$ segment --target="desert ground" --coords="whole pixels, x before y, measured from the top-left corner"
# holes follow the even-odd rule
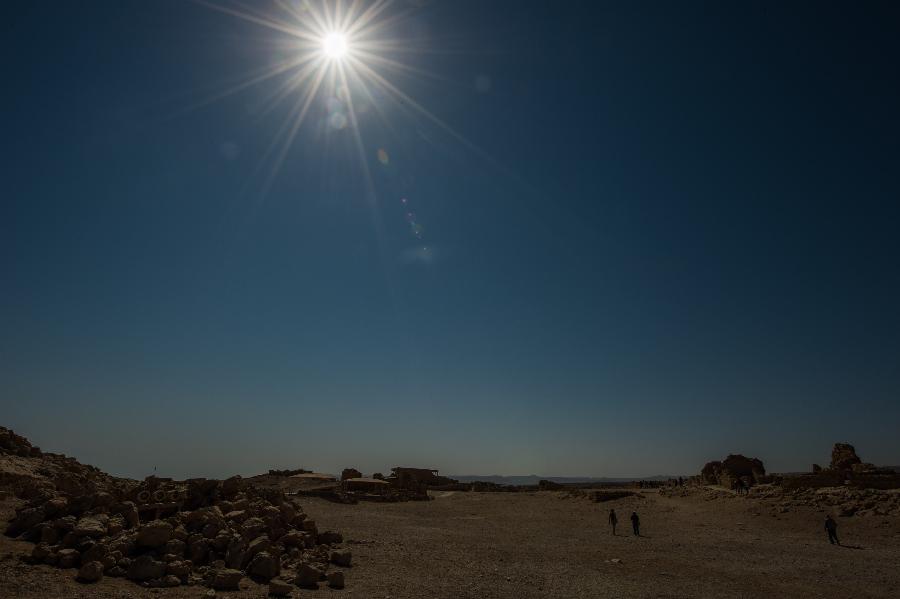
[[[653,490],[640,490],[641,496],[600,503],[551,491],[520,493],[432,492],[433,501],[421,502],[339,504],[316,498],[304,498],[303,509],[323,527],[340,530],[355,559],[347,572],[345,589],[293,590],[293,597],[432,598],[613,597],[676,598],[727,597],[896,597],[900,582],[900,520],[895,516],[837,518],[843,547],[828,544],[822,524],[825,513],[813,507],[791,507],[752,497],[740,497],[726,491],[702,489],[670,497]],[[134,597],[205,598],[210,591],[200,586],[148,590],[124,579],[107,577],[92,585],[75,582],[76,570],[26,564],[19,557],[30,554],[33,544],[0,537],[0,598]],[[218,592],[216,597],[265,597],[267,587],[245,578],[238,592]],[[627,518],[634,509],[641,515],[642,537],[633,537]],[[606,520],[610,507],[619,513],[618,535],[612,536]],[[5,523],[18,499],[4,499],[0,519]]]

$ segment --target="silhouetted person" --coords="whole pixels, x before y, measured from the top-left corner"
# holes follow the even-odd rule
[[[616,536],[617,516],[614,509],[610,509],[608,520],[610,525],[612,529],[612,534]]]
[[[640,536],[640,521],[639,517],[636,512],[633,511],[630,517],[632,523],[633,531],[634,536]]]
[[[837,523],[830,515],[826,515],[824,527],[827,532],[828,538],[831,544],[836,544],[840,545],[840,542],[837,536]]]

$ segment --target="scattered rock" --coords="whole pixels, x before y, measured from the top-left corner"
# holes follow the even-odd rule
[[[76,549],[67,548],[59,551],[58,554],[57,566],[61,568],[70,568],[77,567],[80,561],[80,554]]]
[[[330,561],[334,564],[343,567],[351,567],[351,550],[335,550],[331,552],[330,557]]]
[[[337,532],[331,531],[325,531],[318,534],[318,539],[319,543],[330,545],[335,544],[339,544],[343,542],[343,538],[341,534]]]
[[[328,586],[332,588],[339,589],[344,588],[344,573],[341,571],[336,570],[336,571],[329,572],[327,576]]]
[[[235,569],[224,569],[214,571],[210,583],[211,589],[224,591],[233,590],[239,590],[239,583],[243,576],[243,572]]]
[[[98,561],[89,561],[84,563],[79,570],[77,577],[79,581],[86,582],[97,582],[103,577],[104,567],[102,563]]]
[[[166,544],[172,537],[173,529],[172,525],[167,522],[159,520],[155,520],[140,527],[136,540],[137,546],[152,548],[157,548]]]
[[[278,559],[267,552],[263,551],[256,554],[250,562],[247,568],[247,574],[267,580],[269,580],[279,575],[280,571],[280,563]]]
[[[165,575],[166,565],[164,562],[158,561],[149,555],[142,555],[132,561],[127,571],[126,577],[131,580],[142,582],[160,578]]]
[[[302,563],[297,570],[297,573],[294,582],[297,586],[304,588],[316,588],[323,575],[323,571],[309,563]]]
[[[272,578],[269,582],[268,593],[272,595],[281,597],[290,596],[294,587],[290,584],[279,578]]]

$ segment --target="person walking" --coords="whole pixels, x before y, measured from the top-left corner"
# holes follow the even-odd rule
[[[831,544],[835,544],[840,545],[840,542],[837,536],[837,524],[835,520],[830,515],[826,515],[825,522],[824,526]]]
[[[633,511],[630,517],[632,523],[633,531],[634,536],[640,536],[640,521],[639,517],[635,511]]]
[[[614,509],[610,509],[608,519],[609,523],[611,527],[613,536],[617,535],[616,534],[617,516]]]

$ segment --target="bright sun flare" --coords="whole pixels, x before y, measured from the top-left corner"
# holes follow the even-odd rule
[[[348,53],[348,45],[346,35],[340,32],[330,32],[322,39],[322,48],[324,53],[328,58],[335,59],[343,58]]]

